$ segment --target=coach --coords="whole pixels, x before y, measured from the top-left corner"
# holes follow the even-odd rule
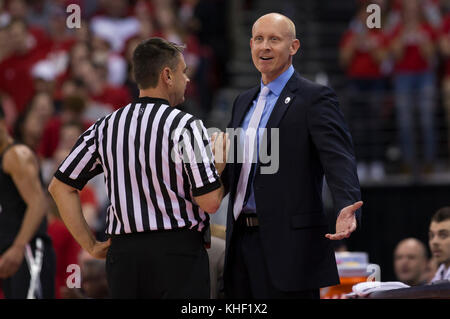
[[[173,107],[183,102],[187,83],[186,66],[182,53],[182,47],[158,38],[153,38],[140,43],[133,53],[133,72],[140,91],[139,98],[132,103],[97,121],[79,139],[71,152],[59,167],[49,187],[63,220],[74,237],[93,257],[106,258],[107,278],[112,298],[209,298],[209,279],[208,258],[204,245],[203,234],[209,225],[208,213],[214,213],[218,208],[224,192],[219,176],[224,168],[224,163],[214,165],[211,149],[205,128],[200,120]],[[100,173],[105,173],[106,190],[110,203],[107,213],[107,233],[112,237],[105,242],[96,242],[83,217],[77,192],[93,177]]]
[[[252,57],[255,66],[261,74],[261,82],[255,87],[239,95],[234,103],[230,128],[246,130],[243,153],[254,159],[254,148],[245,146],[259,144],[259,149],[264,155],[264,148],[271,149],[274,144],[279,148],[278,170],[270,175],[261,171],[268,164],[260,161],[253,165],[248,160],[239,165],[237,159],[229,160],[222,178],[230,192],[230,203],[228,207],[225,267],[224,276],[226,295],[232,298],[319,298],[319,288],[337,284],[339,280],[331,240],[346,238],[357,228],[357,211],[362,205],[351,138],[333,90],[302,78],[294,69],[291,61],[300,46],[293,22],[283,15],[273,13],[262,16],[254,23],[250,42]],[[327,234],[327,219],[324,213],[322,201],[322,186],[324,173],[332,193],[338,217],[335,234]],[[260,143],[254,143],[247,131],[266,128],[267,140],[256,135]],[[280,139],[272,138],[272,131],[278,131]]]

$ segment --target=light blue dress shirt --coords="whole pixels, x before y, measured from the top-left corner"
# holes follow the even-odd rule
[[[265,107],[262,114],[260,122],[258,128],[258,146],[259,144],[259,140],[261,137],[259,130],[261,128],[265,128],[275,105],[280,95],[286,84],[293,74],[294,70],[292,64],[290,67],[274,80],[267,85],[270,90],[270,92],[267,97]],[[247,191],[248,193],[248,188],[250,187],[248,198],[245,199],[243,206],[242,212],[246,214],[256,213],[256,207],[253,186],[254,172],[250,175],[251,181],[248,182]],[[247,113],[244,119],[242,124],[242,128],[245,132],[247,129],[252,115],[256,107],[257,101],[259,97],[259,94],[253,102],[251,107]],[[242,134],[240,141],[241,143],[241,147],[243,147],[243,137],[246,134]],[[264,85],[261,79],[261,90]],[[256,170],[256,164],[255,167]]]

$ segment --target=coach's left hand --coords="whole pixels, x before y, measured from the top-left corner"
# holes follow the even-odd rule
[[[362,200],[357,202],[342,209],[337,219],[336,224],[336,234],[326,234],[325,237],[331,240],[339,240],[350,237],[351,233],[356,230],[357,225],[356,220],[355,213],[363,204]]]

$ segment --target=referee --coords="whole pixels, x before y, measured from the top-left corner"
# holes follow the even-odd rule
[[[49,187],[63,220],[74,237],[84,249],[97,258],[106,258],[106,270],[111,298],[209,298],[209,271],[208,258],[204,245],[204,233],[209,227],[208,213],[215,213],[225,193],[219,177],[226,163],[214,163],[208,136],[202,122],[191,115],[172,107],[184,101],[184,91],[189,80],[186,74],[186,66],[182,53],[183,48],[160,38],[152,38],[139,44],[133,53],[133,73],[140,90],[139,99],[100,119],[81,135],[68,157],[61,163]],[[110,204],[107,213],[106,233],[111,237],[105,242],[97,242],[82,215],[78,193],[90,179],[104,172],[106,189]],[[224,135],[220,133],[214,142],[223,141]]]

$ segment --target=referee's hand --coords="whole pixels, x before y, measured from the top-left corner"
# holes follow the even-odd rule
[[[94,258],[103,259],[107,258],[106,257],[106,255],[110,245],[111,245],[111,239],[106,240],[108,241],[102,242],[96,241],[96,242],[89,252]]]

